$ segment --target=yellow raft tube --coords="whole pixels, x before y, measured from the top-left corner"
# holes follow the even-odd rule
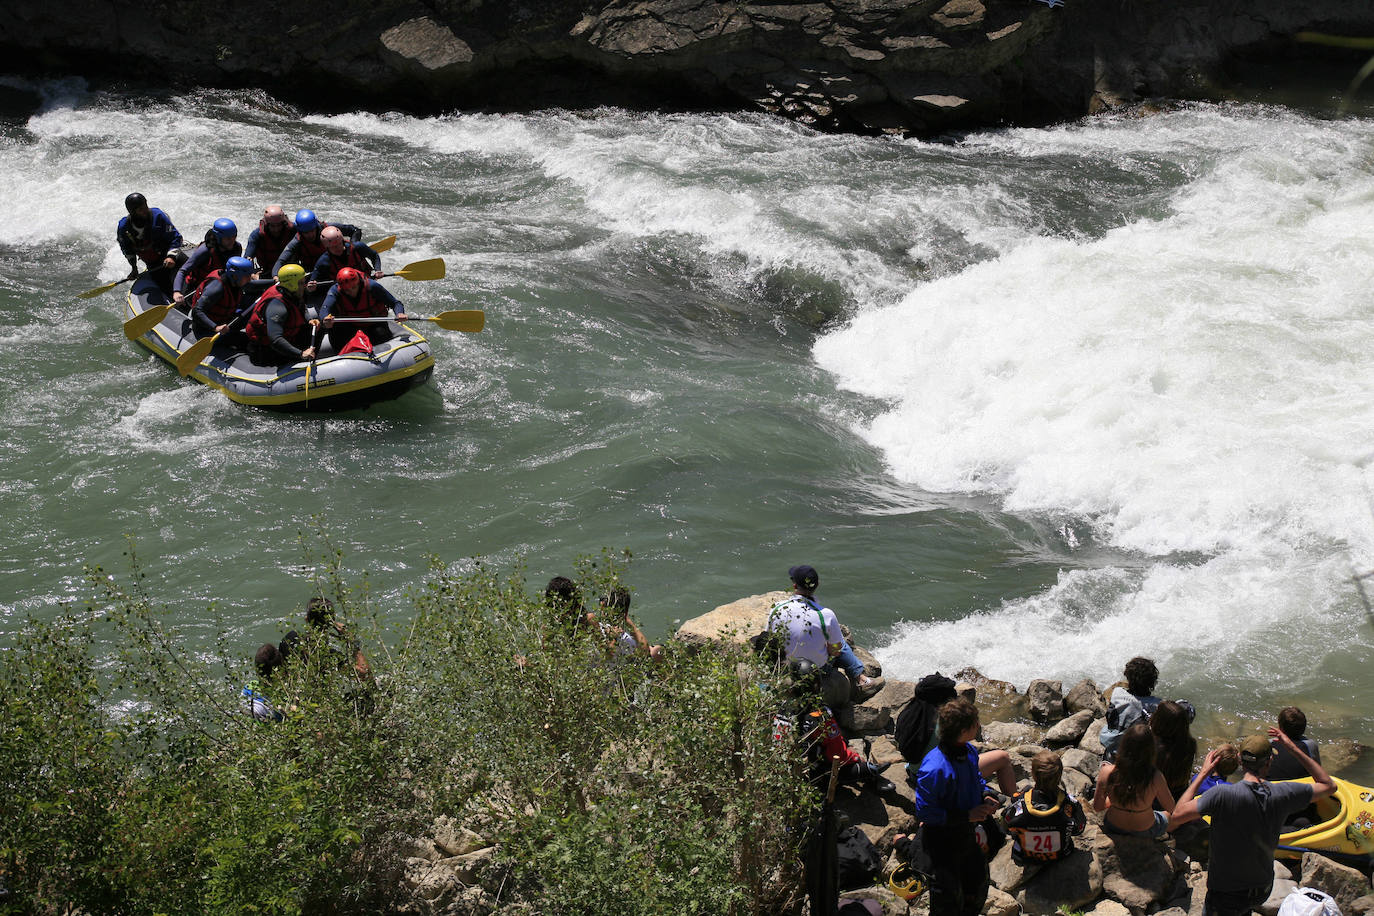
[[[1374,790],[1333,776],[1337,788],[1333,796],[1315,802],[1319,821],[1308,827],[1281,834],[1275,858],[1299,858],[1306,851],[1317,852],[1366,870],[1374,863],[1374,794]],[[1310,776],[1293,782],[1313,783]]]

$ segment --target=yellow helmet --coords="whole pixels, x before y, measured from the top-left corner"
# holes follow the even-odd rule
[[[927,888],[926,882],[921,874],[911,869],[906,863],[898,866],[890,875],[887,882],[889,889],[900,898],[910,903],[918,898]]]
[[[303,267],[297,264],[288,264],[283,267],[277,277],[277,283],[282,289],[292,292],[299,292],[300,285],[306,273]]]

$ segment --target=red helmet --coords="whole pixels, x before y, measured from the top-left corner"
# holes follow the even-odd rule
[[[339,270],[336,277],[336,285],[346,292],[350,292],[358,288],[362,278],[360,272],[350,267],[346,267]]]

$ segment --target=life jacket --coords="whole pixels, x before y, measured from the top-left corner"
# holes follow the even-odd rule
[[[200,283],[190,297],[192,308],[196,307],[211,282],[218,279],[221,283],[222,294],[218,301],[203,309],[204,313],[217,325],[227,323],[237,314],[242,297],[244,286],[236,287],[224,280],[222,270],[213,270]]]
[[[312,267],[326,251],[325,246],[321,237],[324,229],[329,227],[329,223],[319,222],[319,231],[313,241],[306,240],[299,232],[295,237],[296,244],[295,253],[301,266]]]
[[[340,290],[334,301],[330,314],[337,318],[385,318],[388,310],[373,298],[371,291],[371,281],[363,277],[360,282],[360,290],[357,299],[352,299]]]
[[[1047,808],[1036,808],[1031,799],[1033,788],[1018,794],[1003,812],[1005,824],[1014,841],[1012,855],[1017,863],[1054,861],[1072,854],[1074,847],[1071,837],[1083,832],[1085,821],[1081,805],[1074,797],[1059,789],[1055,803]]]
[[[279,258],[296,233],[294,224],[288,221],[285,228],[279,237],[275,238],[268,232],[265,220],[260,219],[258,236],[254,254],[255,259],[260,269],[265,273],[271,271]]]
[[[182,288],[198,288],[205,279],[209,273],[221,270],[226,266],[228,258],[242,255],[242,245],[236,241],[230,251],[225,252],[212,242],[213,232],[206,233],[206,239],[201,246],[209,253],[205,265],[188,266],[186,272]],[[195,262],[195,252],[189,261]]]
[[[165,256],[166,252],[155,244],[155,219],[151,217],[146,225],[141,227],[136,225],[131,215],[122,234],[134,249],[137,257],[148,263],[158,260]]]
[[[338,271],[346,267],[351,267],[359,270],[366,275],[371,272],[372,266],[354,244],[350,242],[345,242],[343,253],[339,257],[327,251],[324,253],[329,257],[330,275],[315,278],[320,281],[326,281],[333,280],[337,275]]]
[[[245,332],[250,342],[265,348],[271,346],[272,342],[265,319],[265,313],[272,300],[279,299],[287,306],[287,316],[282,335],[285,339],[294,343],[298,340],[309,326],[303,302],[286,297],[279,285],[274,284],[255,302],[246,324]]]

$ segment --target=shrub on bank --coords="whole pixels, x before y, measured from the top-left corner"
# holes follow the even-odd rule
[[[665,659],[607,658],[601,633],[572,628],[529,589],[518,570],[503,574],[479,564],[463,571],[437,565],[411,597],[414,613],[389,615],[395,629],[384,631],[370,615],[366,588],[350,589],[339,579],[335,560],[315,583],[354,629],[307,633],[300,651],[262,689],[286,717],[277,724],[254,720],[239,697],[254,645],[196,653],[147,593],[137,566],[129,586],[91,570],[99,595],[83,612],[28,626],[0,663],[0,907],[9,912],[188,913],[424,911],[401,878],[440,815],[498,845],[477,880],[491,909],[526,904],[539,913],[770,913],[784,910],[799,883],[797,822],[813,798],[795,774],[795,759],[770,739],[775,699],[750,658],[734,651],[687,653],[669,646]],[[579,564],[578,583],[590,600],[621,582],[625,562],[605,554]],[[360,638],[371,663],[371,678],[354,673],[349,644]]]

